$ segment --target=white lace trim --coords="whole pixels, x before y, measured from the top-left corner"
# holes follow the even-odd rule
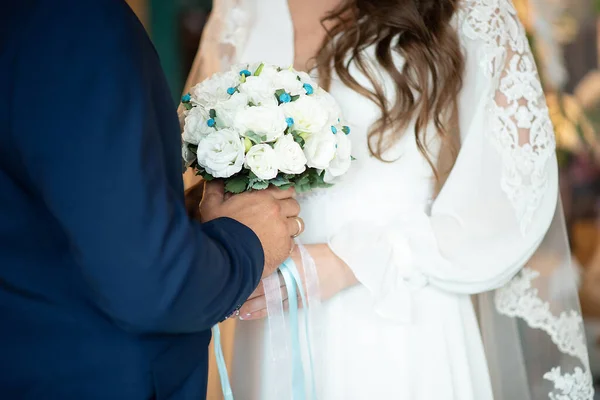
[[[232,65],[238,62],[239,53],[245,44],[252,25],[252,14],[250,8],[253,2],[242,0],[220,0],[218,8],[218,17],[221,23],[221,33],[219,38],[221,69],[226,70]]]
[[[510,0],[469,0],[459,14],[462,32],[468,39],[482,41],[483,49],[477,56],[481,58],[481,66],[484,74],[495,82],[495,92],[490,93],[490,103],[487,108],[493,117],[491,123],[491,136],[503,159],[503,170],[501,185],[515,209],[522,233],[526,232],[546,190],[548,182],[546,169],[547,161],[554,155],[555,143],[554,133],[544,95],[535,64],[523,27],[519,21],[516,10]]]
[[[518,317],[524,320],[531,328],[540,329],[547,333],[561,352],[573,356],[579,360],[581,367],[575,367],[573,373],[561,373],[561,367],[556,367],[544,374],[543,378],[553,383],[555,389],[548,394],[551,400],[592,400],[594,394],[592,377],[589,368],[589,363],[582,317],[579,313],[573,310],[561,312],[558,316],[553,315],[548,302],[544,302],[538,295],[538,290],[532,286],[532,281],[541,274],[529,268],[524,268],[510,283],[495,292],[495,304],[499,313],[513,318]]]

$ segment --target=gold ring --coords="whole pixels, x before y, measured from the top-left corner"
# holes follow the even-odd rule
[[[296,238],[302,234],[304,230],[304,224],[303,220],[299,217],[293,217],[297,223],[298,225],[298,230],[296,234],[292,235],[292,238]]]

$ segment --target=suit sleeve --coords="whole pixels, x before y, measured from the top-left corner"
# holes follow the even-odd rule
[[[15,63],[12,133],[35,193],[62,227],[84,279],[89,284],[91,300],[106,314],[127,329],[145,333],[182,333],[206,330],[223,318],[250,295],[260,280],[264,264],[264,255],[260,241],[249,228],[231,219],[219,219],[202,225],[187,219],[180,181],[173,183],[168,171],[181,168],[179,157],[165,157],[166,149],[175,150],[176,144],[162,142],[166,139],[180,141],[175,108],[161,110],[167,117],[157,115],[155,101],[159,95],[169,96],[156,56],[141,26],[130,11],[118,2],[94,2],[93,10],[78,10],[80,2],[73,2],[73,9],[39,10],[32,23],[36,32],[22,36],[21,51]]]

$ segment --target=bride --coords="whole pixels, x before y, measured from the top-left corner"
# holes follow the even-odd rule
[[[525,34],[510,0],[216,0],[190,79],[191,83],[238,62],[264,61],[311,72],[337,100],[351,127],[354,161],[350,172],[333,188],[300,197],[306,229],[301,239],[315,262],[321,297],[319,332],[313,339],[317,398],[328,400],[376,399],[445,400],[531,399],[592,400],[593,393],[575,286],[569,268],[558,188],[553,132],[541,86]],[[285,400],[292,396],[275,393],[279,382],[286,380],[270,355],[265,295],[260,288],[242,308],[236,332],[232,375],[236,400]]]

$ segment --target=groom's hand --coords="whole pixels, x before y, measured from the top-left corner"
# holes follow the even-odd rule
[[[299,203],[294,199],[295,191],[292,189],[284,191],[276,188],[271,188],[266,190],[243,193],[226,199],[222,182],[218,181],[206,182],[204,194],[200,207],[201,221],[205,222],[222,217],[231,218],[245,225],[254,231],[262,244],[265,256],[265,268],[262,276],[269,275],[276,270],[281,263],[289,256],[294,246],[292,236],[298,234],[299,225],[296,219],[300,211]]]
[[[185,203],[187,212],[189,217],[196,220],[201,220],[200,215],[200,208],[199,208],[202,198],[204,189],[205,181],[201,181],[195,185],[185,190]]]

